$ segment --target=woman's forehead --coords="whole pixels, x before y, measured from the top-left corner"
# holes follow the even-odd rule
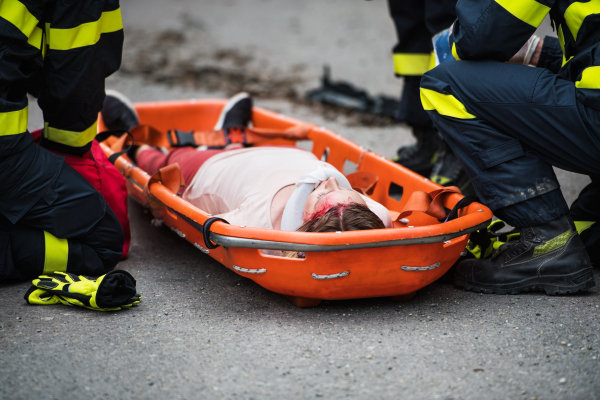
[[[360,195],[360,194],[352,190],[346,189],[339,190],[333,191],[327,194],[323,199],[327,199],[330,203],[332,201],[341,202],[356,202],[362,204],[366,204]]]

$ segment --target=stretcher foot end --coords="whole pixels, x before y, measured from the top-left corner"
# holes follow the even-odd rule
[[[416,292],[417,291],[412,292],[407,294],[394,296],[393,296],[389,298],[393,301],[406,301],[410,300],[415,296]]]
[[[314,307],[318,306],[321,302],[322,301],[321,299],[317,299],[307,298],[295,296],[286,296],[292,303],[298,307],[304,308],[309,307]]]

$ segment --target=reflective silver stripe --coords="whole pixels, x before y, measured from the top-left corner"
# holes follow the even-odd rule
[[[235,265],[233,265],[233,269],[240,272],[254,274],[262,274],[267,272],[268,271],[264,268],[256,269],[250,269],[239,267]]]
[[[441,265],[440,262],[437,262],[437,263],[424,267],[418,267],[402,266],[401,269],[405,271],[425,271],[437,268]]]
[[[176,234],[182,238],[185,238],[186,236],[185,234],[178,229],[174,227],[171,227],[171,230],[175,232]]]
[[[339,278],[347,276],[351,273],[350,272],[349,270],[344,272],[334,274],[326,275],[320,275],[313,273],[312,274],[312,278],[319,280],[325,280]]]
[[[204,247],[197,243],[193,243],[194,247],[195,247],[201,251],[206,254],[208,254],[210,253],[209,249],[204,248]]]

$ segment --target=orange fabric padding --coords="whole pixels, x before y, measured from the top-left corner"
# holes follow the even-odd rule
[[[399,214],[398,219],[400,219],[411,214],[416,211],[425,213],[439,220],[445,219],[447,215],[443,205],[444,196],[454,193],[462,194],[459,188],[452,186],[451,186],[435,190],[429,193],[421,191],[414,191],[400,214]]]

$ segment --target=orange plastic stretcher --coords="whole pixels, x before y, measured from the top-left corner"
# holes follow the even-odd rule
[[[299,307],[317,306],[322,300],[352,299],[389,296],[396,300],[408,300],[421,288],[441,277],[457,260],[465,248],[470,233],[487,226],[492,218],[491,210],[478,203],[473,203],[461,210],[457,219],[443,223],[423,212],[414,212],[392,229],[329,233],[291,232],[230,225],[222,222],[214,222],[207,234],[209,240],[221,247],[207,250],[202,233],[203,225],[212,216],[183,199],[159,180],[153,179],[123,155],[114,163],[127,179],[128,194],[144,205],[149,205],[144,189],[161,204],[158,208],[152,207],[152,213],[198,249],[238,274],[251,279],[268,290],[285,295]],[[341,171],[347,161],[356,164],[356,171],[373,171],[379,178],[369,196],[391,210],[393,218],[403,210],[414,191],[430,192],[442,187],[327,129],[313,126],[307,136],[312,142],[312,152]],[[214,99],[135,103],[141,124],[147,124],[166,134],[170,129],[189,130],[211,130],[227,100]],[[254,106],[252,118],[253,125],[257,128],[286,130],[303,122]],[[260,249],[297,251],[306,253],[306,258],[290,258],[267,255]],[[451,194],[444,197],[444,207],[450,209],[463,197],[458,194]],[[402,187],[402,196],[399,201],[388,194],[391,183]],[[294,140],[274,139],[267,144],[295,145]],[[104,151],[109,155],[114,152],[109,145],[102,143]],[[100,120],[99,130],[106,129]]]

